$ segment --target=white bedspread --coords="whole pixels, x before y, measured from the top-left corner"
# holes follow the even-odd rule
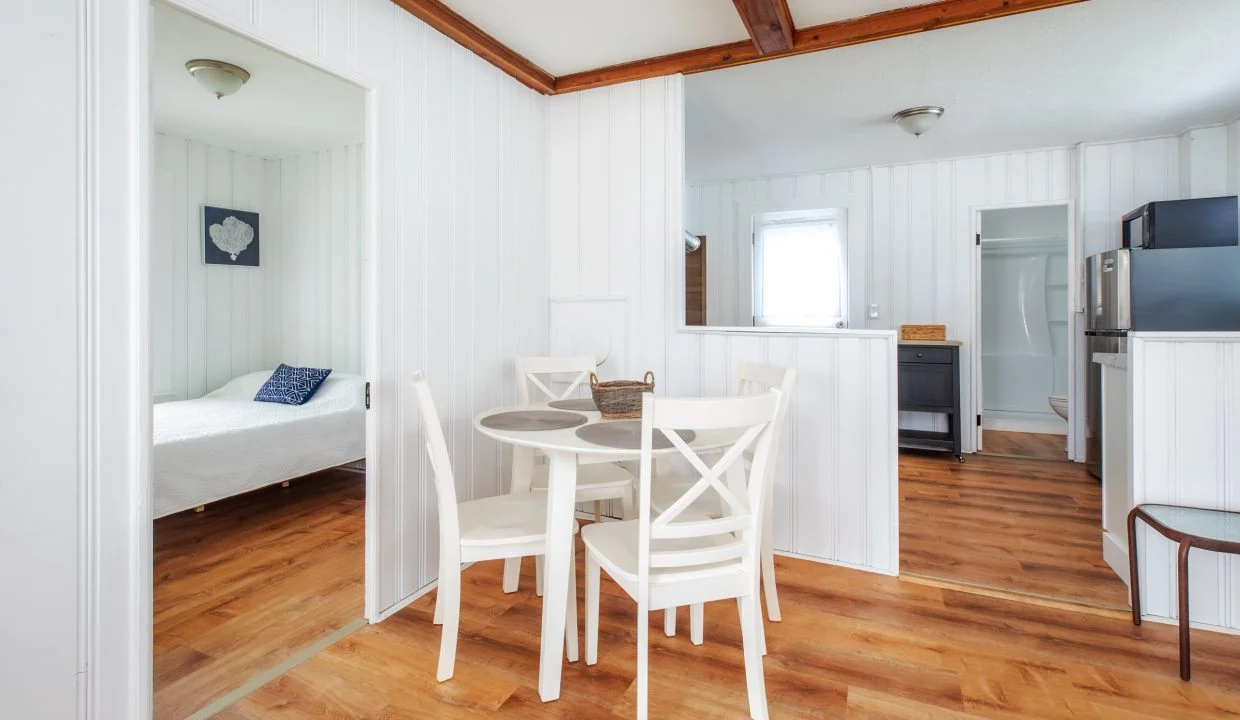
[[[199,399],[154,405],[154,517],[160,517],[359,459],[365,456],[364,378],[354,375],[333,372],[307,404],[295,406],[253,401],[254,395],[271,374],[271,370],[244,375]]]

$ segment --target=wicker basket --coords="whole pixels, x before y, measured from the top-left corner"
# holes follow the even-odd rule
[[[900,325],[900,336],[902,340],[942,341],[946,340],[946,325]]]
[[[654,391],[654,374],[647,370],[643,381],[622,380],[601,382],[593,372],[590,376],[590,386],[595,404],[604,419],[627,419],[640,418],[642,414],[642,393]]]

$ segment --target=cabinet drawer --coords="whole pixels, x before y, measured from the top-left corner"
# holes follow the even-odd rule
[[[953,362],[954,348],[948,347],[918,346],[898,346],[898,359],[900,363],[925,363],[948,364]]]
[[[901,409],[916,408],[940,408],[950,413],[954,409],[956,393],[954,366],[939,363],[915,364],[903,363],[899,366],[898,383],[898,401]]]

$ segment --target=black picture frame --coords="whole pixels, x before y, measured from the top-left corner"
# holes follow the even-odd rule
[[[203,233],[204,263],[209,264],[258,267],[260,263],[260,217],[258,213],[204,205],[202,214],[203,220]],[[248,232],[246,226],[253,232],[248,244],[244,242]],[[213,236],[212,232],[213,227],[217,228]]]

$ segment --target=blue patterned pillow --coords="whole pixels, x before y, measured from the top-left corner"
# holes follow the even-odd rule
[[[254,397],[254,401],[279,403],[291,405],[301,405],[307,402],[315,393],[332,371],[331,369],[300,368],[280,364]]]

